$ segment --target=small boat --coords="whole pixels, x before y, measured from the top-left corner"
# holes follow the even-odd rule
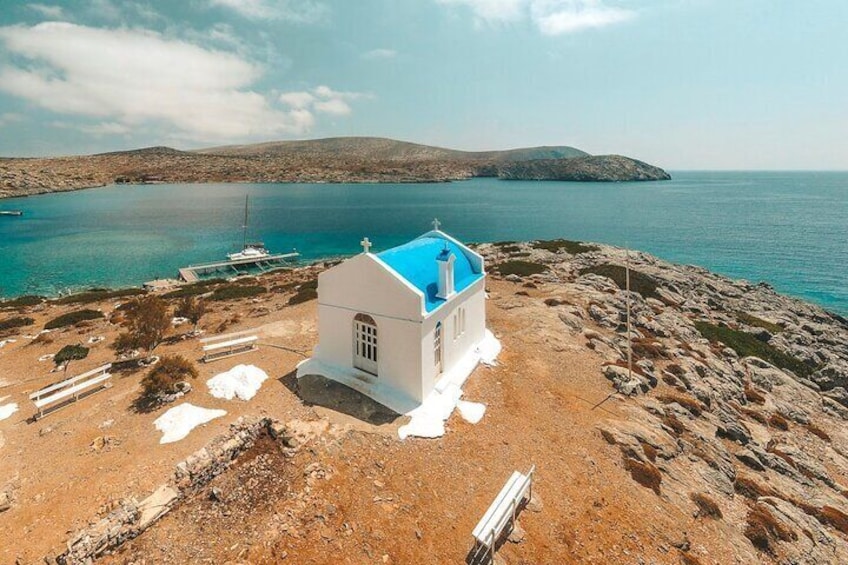
[[[262,243],[257,242],[253,243],[245,244],[241,251],[227,254],[227,258],[231,261],[235,261],[243,259],[258,259],[263,257],[270,256],[270,252],[266,249]]]
[[[23,211],[17,210],[0,210],[0,216],[21,216],[23,215]]]
[[[228,261],[236,261],[250,259],[255,260],[270,256],[271,254],[262,242],[255,242],[249,243],[247,240],[247,234],[249,215],[248,216],[249,196],[245,196],[245,205],[243,229],[243,243],[241,251],[227,254]]]

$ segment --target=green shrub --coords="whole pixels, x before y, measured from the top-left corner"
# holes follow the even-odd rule
[[[263,286],[259,285],[247,285],[232,284],[216,288],[211,297],[212,300],[219,301],[232,300],[253,297],[266,293],[267,289]]]
[[[512,253],[519,252],[521,251],[521,247],[517,245],[505,245],[500,247],[499,246],[499,250],[504,253]]]
[[[719,342],[729,347],[742,357],[754,356],[764,360],[780,368],[789,370],[801,377],[807,377],[819,368],[808,364],[795,357],[779,350],[769,344],[759,340],[752,334],[703,321],[696,321],[695,326],[703,337],[713,342]]]
[[[225,279],[217,278],[212,279],[208,279],[189,284],[182,285],[177,289],[162,295],[163,299],[182,298],[189,296],[195,296],[209,292],[213,286],[226,283]]]
[[[31,325],[34,323],[34,319],[27,317],[14,317],[1,321],[0,322],[0,332]]]
[[[114,290],[106,289],[92,289],[79,293],[63,297],[55,300],[55,304],[87,304],[103,300],[135,296],[146,293],[146,290],[136,288]]]
[[[45,324],[45,329],[56,329],[77,324],[83,321],[103,318],[104,316],[102,312],[95,310],[86,309],[67,313],[57,317],[49,321]]]
[[[178,384],[186,381],[190,378],[195,380],[198,376],[198,371],[192,362],[182,356],[176,355],[172,356],[163,356],[160,360],[141,381],[142,392],[135,403],[136,408],[143,412],[154,408],[160,404],[162,396],[179,392]]]
[[[653,278],[636,270],[630,269],[630,290],[639,294],[646,298],[659,298],[657,291],[657,283]],[[626,289],[626,270],[624,266],[607,264],[585,268],[580,271],[581,275],[591,273],[609,278],[614,281],[619,288]]]
[[[297,286],[297,292],[288,300],[288,305],[293,305],[305,302],[310,300],[317,299],[318,296],[317,291],[317,287],[318,281],[315,279]]]
[[[512,275],[512,274],[523,277],[542,273],[547,271],[548,267],[542,264],[521,260],[510,260],[496,265],[494,268],[500,275],[505,276]]]
[[[53,361],[57,366],[73,360],[80,360],[85,359],[88,355],[89,349],[80,345],[66,345],[54,356]]]
[[[32,295],[25,295],[17,298],[1,302],[0,303],[0,308],[6,309],[9,308],[19,308],[36,305],[42,303],[46,298],[42,296]]]
[[[535,248],[549,251],[555,253],[563,250],[572,255],[577,255],[579,254],[598,250],[598,246],[585,244],[580,242],[561,239],[553,240],[540,240],[534,241],[531,245]]]
[[[762,328],[773,334],[777,334],[783,330],[783,327],[779,325],[762,319],[744,312],[737,312],[736,317],[740,322],[749,326],[758,327]]]

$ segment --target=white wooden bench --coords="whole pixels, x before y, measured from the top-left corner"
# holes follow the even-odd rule
[[[83,397],[111,386],[111,362],[77,376],[51,384],[30,394],[29,398],[33,403],[38,411],[33,418],[38,419],[51,412]]]
[[[203,353],[202,362],[209,362],[239,354],[249,352],[257,349],[258,336],[254,335],[246,335],[251,332],[239,332],[201,339],[200,341]]]
[[[474,539],[474,554],[480,547],[487,549],[493,563],[496,543],[508,525],[514,522],[517,513],[525,499],[529,502],[532,495],[532,477],[536,466],[532,466],[527,475],[514,471],[472,532]]]

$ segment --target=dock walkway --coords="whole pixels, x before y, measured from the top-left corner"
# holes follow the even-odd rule
[[[271,255],[260,257],[239,259],[199,265],[192,265],[179,269],[179,275],[182,280],[187,283],[192,283],[200,280],[200,275],[216,271],[231,269],[236,272],[238,267],[256,267],[263,271],[274,269],[287,264],[287,260],[299,257],[299,253],[295,252],[290,253]]]

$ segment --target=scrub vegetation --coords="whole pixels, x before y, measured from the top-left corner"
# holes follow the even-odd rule
[[[37,305],[45,301],[45,297],[36,295],[25,295],[6,301],[0,302],[0,308],[5,309],[20,308]]]
[[[630,290],[639,294],[646,298],[661,298],[657,292],[657,283],[652,277],[630,268]],[[611,279],[622,290],[626,289],[626,270],[624,266],[609,264],[604,264],[586,268],[581,270],[579,274],[583,275],[591,273]]]
[[[84,309],[82,310],[70,312],[59,316],[49,321],[44,325],[45,329],[56,329],[74,325],[84,321],[90,320],[99,319],[104,317],[103,313],[99,311],[90,309]]]
[[[737,312],[736,314],[737,318],[740,322],[749,326],[762,328],[773,334],[780,333],[784,328],[778,324],[773,323],[744,312]]]
[[[546,250],[555,253],[564,251],[572,255],[576,255],[599,250],[597,246],[575,241],[559,239],[553,240],[539,240],[531,243],[532,248]]]
[[[801,377],[806,377],[816,371],[817,367],[809,365],[794,356],[785,353],[762,341],[752,334],[703,321],[696,321],[695,325],[702,336],[712,342],[717,342],[731,348],[741,357],[753,356],[764,360],[779,368],[789,370]]]
[[[184,389],[180,385],[190,379],[196,379],[199,373],[194,364],[183,356],[174,355],[172,356],[163,356],[159,362],[141,381],[141,394],[134,404],[135,408],[141,412],[151,411],[163,403],[163,396],[175,394]]]
[[[31,325],[34,323],[34,319],[27,317],[15,317],[0,321],[0,334],[9,330]]]
[[[317,287],[318,283],[317,279],[314,279],[299,285],[296,292],[288,301],[288,305],[293,305],[305,302],[310,300],[317,299],[318,296],[317,291]]]
[[[97,288],[60,298],[53,301],[57,304],[87,304],[108,299],[122,298],[130,296],[137,296],[145,293],[145,290],[137,288],[120,289],[114,290]]]
[[[215,301],[220,301],[233,300],[254,297],[265,293],[267,290],[264,286],[258,285],[251,285],[230,284],[216,288],[210,298]]]
[[[515,275],[523,277],[545,272],[549,269],[546,265],[538,263],[522,260],[511,260],[499,264],[494,267],[501,276]]]

